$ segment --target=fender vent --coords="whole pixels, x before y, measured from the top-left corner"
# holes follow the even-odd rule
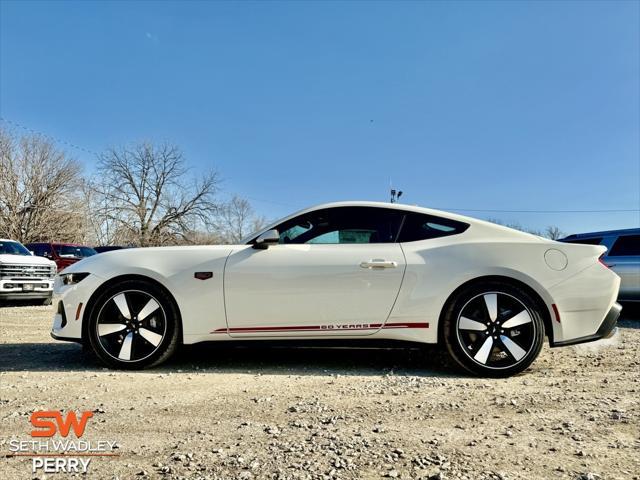
[[[199,280],[207,280],[213,277],[213,272],[195,272],[194,275],[195,278]]]

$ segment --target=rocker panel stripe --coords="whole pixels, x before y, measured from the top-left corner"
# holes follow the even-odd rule
[[[382,329],[429,328],[429,323],[425,322],[407,323],[365,324],[354,326],[339,327],[314,325],[316,326],[294,326],[252,327],[243,327],[221,328],[215,330],[209,333],[217,334],[222,333],[263,333],[286,332],[319,331],[325,332],[348,331],[377,330]]]

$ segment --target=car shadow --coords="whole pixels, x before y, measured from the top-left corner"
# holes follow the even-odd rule
[[[392,373],[419,376],[434,376],[438,377],[457,376],[461,373],[451,367],[440,349],[432,346],[404,348],[353,348],[301,347],[274,345],[235,345],[213,342],[182,347],[173,358],[162,365],[147,371],[162,373],[190,372],[209,373],[250,373],[293,375],[382,375]],[[98,371],[105,370],[104,365],[90,352],[84,351],[81,345],[73,343],[0,343],[0,372],[19,371],[41,372]]]
[[[212,342],[182,347],[167,363],[148,371],[161,373],[178,372],[221,373],[253,373],[291,375],[382,375],[390,373],[429,377],[458,377],[466,375],[451,364],[443,350],[433,345],[400,344],[395,348],[353,348],[301,347],[290,344],[272,344],[267,342],[235,343]],[[107,370],[91,352],[85,352],[80,344],[63,342],[47,343],[0,343],[0,372],[15,371],[49,372],[64,371],[82,372]],[[622,329],[640,329],[640,303],[624,306],[618,326]]]

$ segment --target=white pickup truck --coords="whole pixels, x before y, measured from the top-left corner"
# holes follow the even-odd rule
[[[42,257],[36,257],[19,242],[0,238],[0,302],[7,300],[40,300],[45,304],[50,304],[56,267],[55,262]]]

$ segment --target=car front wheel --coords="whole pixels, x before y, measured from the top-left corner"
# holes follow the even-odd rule
[[[480,376],[504,377],[523,372],[536,359],[542,347],[544,339],[544,324],[538,304],[526,290],[503,282],[489,282],[464,288],[448,306],[444,315],[443,333],[446,346],[452,358],[466,370]]]
[[[139,369],[158,365],[171,356],[177,348],[180,334],[180,327],[177,310],[171,298],[160,288],[152,283],[143,281],[124,281],[109,288],[102,292],[94,304],[89,319],[89,323],[87,332],[92,349],[100,359],[110,367],[125,369]]]

